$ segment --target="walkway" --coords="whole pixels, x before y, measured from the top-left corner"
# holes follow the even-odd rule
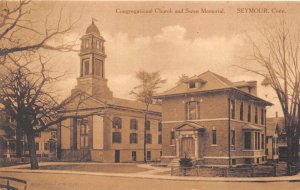
[[[202,181],[237,182],[268,182],[283,181],[287,181],[300,182],[300,174],[293,176],[269,177],[238,178],[234,177],[235,178],[217,177],[208,177],[186,176],[171,176],[168,174],[162,175],[164,174],[157,174],[160,173],[170,171],[170,168],[160,167],[156,167],[146,164],[138,164],[138,168],[139,167],[150,169],[147,171],[132,173],[114,173],[92,172],[71,171],[63,170],[46,170],[38,169],[40,170],[20,169],[30,165],[22,165],[7,167],[0,168],[0,171],[7,172],[30,173],[66,174],[86,175],[95,176],[121,177],[132,178],[158,179],[167,180],[193,181]],[[43,163],[40,163],[41,166],[46,165],[56,165],[63,164],[61,165],[72,164],[96,164],[94,163],[89,163],[67,162],[47,162]]]

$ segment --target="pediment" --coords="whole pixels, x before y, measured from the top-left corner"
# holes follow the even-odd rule
[[[187,122],[184,122],[180,124],[175,128],[177,132],[178,131],[192,131],[201,130],[205,130],[205,127],[202,126],[196,123],[192,122],[191,122],[185,121]]]
[[[95,108],[104,107],[106,106],[105,102],[101,101],[86,93],[82,92],[78,92],[72,95],[64,101],[62,102],[62,106],[64,110],[76,110],[91,109]]]

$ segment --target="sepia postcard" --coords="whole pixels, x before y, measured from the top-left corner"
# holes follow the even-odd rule
[[[0,5],[0,190],[34,190],[182,190],[228,190],[232,189],[249,190],[265,189],[276,190],[288,189],[293,190],[300,189],[300,147],[300,3],[279,1],[111,1],[73,1],[1,0]]]

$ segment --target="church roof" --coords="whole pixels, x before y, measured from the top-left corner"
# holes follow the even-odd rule
[[[108,105],[113,106],[128,108],[143,110],[145,110],[145,104],[141,102],[133,100],[130,100],[118,98],[111,98],[113,99],[109,99],[106,101]],[[149,111],[157,112],[161,112],[161,106],[159,105],[151,104],[149,107]]]
[[[89,26],[88,27],[86,31],[86,34],[90,34],[93,33],[99,35],[100,35],[99,29],[98,28],[94,23],[94,21],[91,22],[93,23]]]

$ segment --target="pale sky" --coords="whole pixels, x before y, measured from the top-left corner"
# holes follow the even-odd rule
[[[74,20],[80,16],[79,21],[70,33],[63,40],[72,40],[77,39],[80,44],[79,38],[85,34],[85,30],[91,23],[92,17],[98,20],[96,24],[105,40],[105,44],[107,57],[106,62],[106,75],[109,87],[113,92],[114,96],[123,98],[134,99],[128,94],[136,84],[135,73],[140,70],[154,71],[159,70],[163,78],[167,79],[167,83],[163,85],[160,91],[173,87],[181,73],[190,76],[197,75],[209,70],[225,77],[232,81],[249,80],[257,80],[259,85],[262,79],[254,74],[248,73],[234,66],[248,63],[243,58],[246,54],[251,54],[251,49],[245,38],[245,32],[255,36],[261,23],[268,23],[284,17],[296,23],[300,23],[300,4],[296,2],[292,3],[278,2],[263,3],[257,2],[168,2],[99,2],[95,1],[85,2],[67,1],[69,2],[34,2],[32,13],[32,19],[42,22],[46,14],[52,11],[50,20],[54,22],[57,17],[59,9],[63,7],[64,18],[70,18]],[[58,84],[62,95],[66,98],[70,93],[71,89],[76,85],[76,79],[79,75],[79,54],[75,52],[61,53],[56,51],[52,60],[60,71],[69,71],[66,79]],[[281,110],[272,91],[258,86],[259,97],[272,101],[276,105],[269,109],[268,116],[275,116],[275,111]],[[225,13],[175,13],[175,10],[187,9],[197,11],[203,8],[214,10],[223,10]],[[237,13],[242,8],[256,8],[267,9],[268,13]],[[116,13],[120,10],[142,10],[152,9],[152,13],[132,14]],[[171,10],[171,13],[154,13],[158,10]],[[282,10],[286,13],[272,13],[272,10]]]

